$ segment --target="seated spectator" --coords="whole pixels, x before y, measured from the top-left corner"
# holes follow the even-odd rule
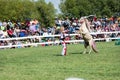
[[[0,38],[4,37],[3,36],[3,30],[0,30]]]
[[[97,28],[97,31],[98,33],[103,32],[102,28],[103,27],[99,25]],[[104,38],[104,34],[97,34],[97,38]]]
[[[7,31],[8,34],[10,38],[15,37],[17,37],[12,33],[14,33],[14,29],[13,31],[10,27]]]
[[[6,29],[4,30],[3,31],[3,38],[8,38],[9,36]]]
[[[15,27],[15,32],[17,37],[19,37],[20,31],[19,27]]]
[[[29,28],[29,29],[32,35],[33,34],[38,30],[36,30],[36,26],[35,23],[32,23]]]
[[[26,30],[20,30],[19,35],[19,37],[23,37],[27,36],[27,34]]]

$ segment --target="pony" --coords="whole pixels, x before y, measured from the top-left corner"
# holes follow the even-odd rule
[[[85,17],[81,17],[80,20],[79,20],[81,24],[79,29],[79,33],[82,37],[84,41],[84,45],[85,49],[83,52],[83,54],[88,53],[90,54],[92,50],[96,53],[98,53],[98,50],[96,49],[96,45],[94,40],[93,39],[92,35],[89,33],[91,32],[90,25],[88,22],[88,19]],[[89,47],[89,51],[88,49]]]

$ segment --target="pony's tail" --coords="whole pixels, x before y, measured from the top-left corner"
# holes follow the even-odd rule
[[[95,53],[98,53],[98,50],[97,50],[95,41],[93,41],[92,48]]]

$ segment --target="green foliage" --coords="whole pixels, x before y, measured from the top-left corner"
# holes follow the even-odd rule
[[[53,23],[53,19],[55,16],[55,9],[52,3],[45,3],[45,0],[35,0],[37,1],[31,0],[0,0],[0,20],[6,19],[8,20],[10,19],[15,20],[19,19],[20,20],[25,20],[27,18],[34,19],[38,19],[41,23],[47,27],[52,25]]]
[[[55,15],[55,10],[53,5],[50,1],[47,5],[44,1],[44,0],[43,1],[39,0],[38,0],[37,5],[38,6],[37,9],[40,15],[40,21],[45,23],[41,24],[44,26],[47,25],[45,26],[50,27],[52,24],[53,26]]]
[[[110,16],[115,14],[116,13],[120,12],[120,7],[119,9],[120,1],[118,0],[61,0],[60,8],[63,13],[64,14],[68,14],[69,13],[74,15],[78,17],[84,16],[92,14],[96,14],[98,16]]]
[[[114,42],[98,42],[97,44],[97,48],[98,48],[100,52],[97,54],[93,52],[90,54],[80,54],[81,51],[83,51],[83,44],[75,44],[67,45],[67,56],[60,56],[61,50],[62,50],[62,46],[58,46],[34,47],[29,48],[13,49],[0,50],[0,80],[65,80],[65,78],[71,77],[75,77],[82,78],[86,80],[119,80],[120,78],[120,73],[119,75],[120,67],[120,57],[119,53],[120,51],[119,46],[115,46]]]

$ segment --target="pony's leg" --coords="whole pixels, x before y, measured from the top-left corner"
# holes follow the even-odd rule
[[[85,50],[84,48],[83,54],[86,54],[88,46],[85,42],[84,44]]]
[[[89,43],[89,49],[90,47],[88,54],[90,54],[92,50],[93,40],[90,40]]]
[[[87,48],[85,48],[83,52],[83,54],[86,54],[87,50]]]
[[[91,45],[88,53],[89,54],[90,54],[92,50],[92,49]]]

